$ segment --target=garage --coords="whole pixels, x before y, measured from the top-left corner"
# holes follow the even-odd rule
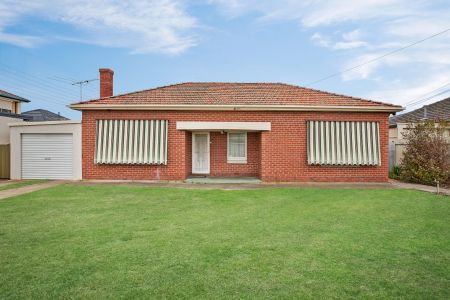
[[[81,179],[81,125],[80,121],[73,121],[68,121],[30,122],[10,123],[11,154],[11,179],[54,179],[77,180]]]
[[[46,134],[26,133],[21,135],[22,151],[22,179],[37,179],[41,178],[48,179],[72,179],[73,169],[73,134]]]

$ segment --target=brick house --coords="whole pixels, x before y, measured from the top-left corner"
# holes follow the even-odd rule
[[[215,177],[252,176],[267,182],[311,181],[384,182],[388,180],[388,116],[403,109],[399,106],[351,97],[281,83],[180,83],[121,95],[113,96],[113,70],[100,68],[100,99],[71,104],[71,108],[82,111],[82,166],[84,179],[173,180],[182,180],[196,174]]]

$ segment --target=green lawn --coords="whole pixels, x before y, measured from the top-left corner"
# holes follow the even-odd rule
[[[402,298],[406,299],[429,298],[450,299],[450,198],[416,191],[383,189],[365,190],[338,189],[274,189],[232,191],[210,190],[192,190],[123,186],[90,186],[64,185],[0,201],[0,299],[49,298],[109,299],[124,298],[277,298]]]
[[[23,180],[16,182],[5,184],[0,186],[0,191],[11,189],[14,189],[30,185],[42,183],[46,182],[49,180],[41,179],[31,179],[29,180]]]

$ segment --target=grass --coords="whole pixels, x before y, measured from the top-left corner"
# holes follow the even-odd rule
[[[425,298],[450,299],[450,198],[411,190],[380,189],[366,190],[339,189],[276,189],[228,191],[214,190],[192,190],[122,186],[88,186],[64,185],[0,201],[0,299],[46,298],[111,299],[120,298],[285,298],[399,298],[410,299]]]
[[[16,182],[5,184],[0,186],[0,191],[11,189],[15,189],[18,188],[35,184],[43,183],[48,181],[49,180],[41,179],[32,179],[28,180],[23,180]]]

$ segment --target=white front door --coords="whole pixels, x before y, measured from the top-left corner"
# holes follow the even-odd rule
[[[210,174],[210,152],[209,133],[192,133],[192,174]]]

